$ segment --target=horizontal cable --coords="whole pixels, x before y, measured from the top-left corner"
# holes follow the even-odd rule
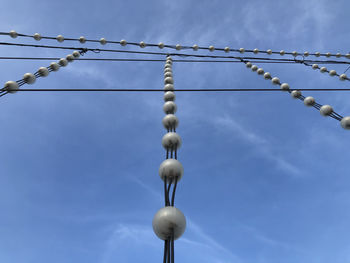
[[[143,54],[151,55],[174,56],[186,57],[209,58],[213,58],[232,59],[241,60],[239,61],[246,60],[255,60],[278,61],[285,61],[303,64],[304,63],[322,63],[322,62],[330,64],[350,64],[350,62],[344,61],[338,61],[328,60],[324,61],[314,60],[310,60],[302,59],[304,60],[292,59],[278,59],[259,57],[252,57],[226,56],[204,55],[193,54],[179,53],[153,52],[141,51],[121,50],[113,49],[99,49],[76,47],[68,47],[44,45],[25,44],[21,43],[14,43],[0,42],[0,45],[16,46],[27,47],[48,48],[53,49],[76,50],[80,50],[84,52],[91,51],[95,53],[106,52],[120,53]]]
[[[88,91],[95,92],[164,92],[164,89],[18,89],[15,91],[25,91],[44,92],[49,91],[60,92],[71,92],[69,91],[78,92],[90,92]],[[171,91],[182,92],[271,92],[269,91],[278,92],[286,92],[286,91],[278,89],[176,89]],[[339,88],[337,89],[316,89],[310,88],[308,89],[297,89],[300,91],[350,91],[350,87],[349,89],[344,88],[344,89]]]
[[[74,60],[87,61],[97,61],[118,62],[165,62],[167,59],[140,59],[118,58],[77,58]],[[236,61],[230,60],[203,60],[197,59],[199,60],[184,59],[178,60],[174,59],[173,62],[199,63],[203,62],[204,63],[208,62],[209,63],[241,63],[241,61],[235,60]],[[0,60],[59,60],[59,57],[0,57]],[[295,60],[288,61],[284,61],[274,60],[273,61],[267,60],[256,60],[253,62],[257,63],[278,64],[296,64]],[[317,61],[318,64],[350,64],[350,62],[342,61]],[[241,59],[253,59],[250,57],[245,57]],[[302,63],[298,61],[297,64]],[[263,59],[265,58],[260,58]]]
[[[217,48],[211,45],[207,47],[195,45],[191,46],[183,46],[179,44],[173,45],[168,45],[161,42],[157,44],[153,43],[146,43],[142,41],[138,43],[136,42],[127,42],[126,40],[116,41],[112,41],[101,38],[100,40],[94,39],[86,39],[85,37],[75,38],[66,38],[61,35],[59,35],[56,37],[43,36],[37,33],[33,35],[24,34],[18,33],[12,30],[11,32],[0,32],[0,35],[7,35],[15,38],[18,36],[22,37],[33,38],[38,41],[42,39],[55,40],[59,42],[68,41],[77,41],[81,43],[89,42],[98,43],[104,45],[108,43],[115,44],[119,44],[123,46],[128,45],[138,46],[143,48],[146,47],[150,47],[169,48],[178,50],[185,49],[191,49],[195,51],[200,50],[204,50],[215,51],[213,50],[228,52],[234,52],[245,53],[243,52],[258,54],[256,53],[261,53],[269,55],[291,55],[295,57],[298,56],[304,56],[302,57],[312,56],[321,57],[319,56],[342,58],[340,57],[350,58],[350,53],[344,54],[339,53],[333,54],[328,52],[326,53],[314,52],[316,53],[304,52],[299,52],[295,51],[291,52],[287,52],[283,50],[279,51],[273,51],[269,49],[265,51],[258,50],[257,48],[253,49],[235,48],[231,48],[227,47],[223,48]]]

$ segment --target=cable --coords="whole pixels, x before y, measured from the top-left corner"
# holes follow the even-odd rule
[[[18,89],[15,91],[22,92],[20,91],[27,92],[51,92],[49,91],[56,92],[165,92],[161,89],[78,89],[74,89]],[[172,91],[181,92],[285,92],[284,90],[276,89],[270,89],[266,88],[256,89],[232,88],[234,89],[177,89]],[[295,90],[302,91],[350,91],[350,88],[307,88],[303,89],[297,89]]]
[[[0,42],[0,45],[2,45],[28,47],[46,48],[55,49],[76,50],[80,50],[84,52],[91,51],[95,53],[106,52],[120,53],[141,54],[153,55],[172,56],[188,57],[207,58],[213,58],[234,59],[239,60],[243,62],[242,60],[255,60],[274,61],[283,62],[287,61],[301,64],[305,62],[308,63],[317,63],[324,62],[330,64],[350,64],[350,62],[344,61],[335,61],[329,60],[331,61],[308,60],[302,59],[304,60],[290,59],[278,59],[259,57],[248,57],[226,56],[202,55],[195,54],[175,53],[156,52],[136,51],[127,50],[107,49],[99,49],[76,47],[48,46],[50,45],[38,45],[30,44],[16,43]]]
[[[74,60],[85,61],[97,61],[118,62],[164,62],[164,59],[140,59],[120,58],[77,58]],[[189,63],[193,62],[195,63],[199,62],[208,63],[241,63],[241,61],[225,60],[192,60],[184,59],[178,60],[174,59],[173,62],[182,62]],[[56,57],[0,57],[0,60],[58,60],[62,58]],[[255,63],[279,64],[304,64],[294,60],[288,61],[280,61],[276,60],[272,61],[266,60],[256,60]],[[344,61],[323,61],[317,60],[319,61],[310,61],[320,64],[350,64],[350,62]],[[244,59],[249,59],[249,57],[245,57]]]
[[[324,53],[317,52],[313,53],[307,52],[299,52],[295,51],[291,52],[287,52],[283,50],[279,51],[273,51],[269,49],[265,51],[262,51],[256,48],[251,50],[242,48],[231,48],[227,47],[223,48],[216,48],[212,45],[208,47],[199,46],[195,44],[196,45],[190,46],[184,46],[179,44],[173,45],[167,45],[161,42],[157,44],[153,43],[146,43],[142,41],[138,43],[136,42],[127,42],[126,40],[116,41],[107,41],[106,38],[101,38],[100,40],[92,39],[87,39],[82,36],[79,38],[66,38],[59,34],[57,37],[42,36],[39,32],[32,35],[18,33],[13,30],[9,32],[0,32],[0,35],[8,35],[14,38],[18,37],[18,36],[22,37],[33,38],[38,41],[42,39],[55,40],[59,42],[68,41],[78,41],[83,44],[86,42],[100,43],[100,44],[104,45],[108,43],[115,44],[119,44],[122,46],[130,45],[137,46],[144,48],[148,46],[151,47],[157,47],[161,49],[168,48],[178,50],[185,49],[190,49],[194,51],[201,50],[205,50],[214,51],[214,50],[227,52],[234,52],[245,53],[243,52],[258,54],[256,53],[261,53],[269,55],[291,55],[295,57],[300,56],[306,57],[309,56],[314,56],[318,57],[322,56],[329,57],[334,57],[338,58],[343,57],[350,58],[350,54],[348,53],[344,55],[340,53],[332,54],[330,52]]]
[[[67,55],[66,58],[61,58],[58,63],[54,62],[51,63],[50,66],[46,67],[40,67],[34,74],[30,73],[28,73],[24,74],[23,78],[19,80],[15,81],[7,81],[2,89],[0,89],[1,97],[7,94],[8,93],[15,93],[19,88],[25,84],[31,84],[35,83],[36,79],[41,77],[45,77],[49,75],[49,73],[54,71],[58,71],[60,67],[64,67],[68,65],[69,62],[73,62],[74,60],[87,52],[86,50],[82,51],[75,51],[71,54]],[[6,93],[2,93],[5,92],[6,90]]]
[[[262,75],[266,80],[271,80],[271,83],[275,85],[279,85],[281,90],[286,91],[291,94],[292,98],[297,99],[303,101],[304,105],[309,107],[313,107],[320,111],[321,115],[328,116],[337,120],[341,122],[341,126],[346,129],[350,129],[350,117],[345,117],[345,118],[338,114],[334,112],[333,108],[329,105],[323,105],[316,103],[315,99],[311,96],[305,97],[301,94],[300,90],[291,89],[288,83],[281,83],[278,77],[272,77],[269,72],[265,72],[263,68],[258,68],[258,66],[253,64],[249,61],[244,61],[247,68],[252,70],[253,72],[257,72],[258,75]]]

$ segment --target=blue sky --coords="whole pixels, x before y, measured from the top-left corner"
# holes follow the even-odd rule
[[[178,131],[184,141],[178,155],[186,171],[178,186],[176,206],[184,212],[188,223],[185,235],[175,243],[176,262],[245,263],[350,263],[350,242],[348,233],[350,227],[349,131],[342,129],[336,120],[323,117],[314,108],[308,108],[285,93],[177,93],[178,116],[180,121]],[[2,97],[0,101],[0,119],[3,138],[0,144],[0,263],[59,263],[161,262],[163,243],[154,235],[151,224],[153,216],[163,205],[162,185],[157,169],[165,157],[160,141],[165,132],[161,124],[163,99],[160,93],[18,93]],[[350,42],[348,31],[350,2],[346,1],[184,1],[3,1],[0,9],[1,31],[15,30],[21,33],[55,36],[98,38],[144,42],[226,47],[250,49],[347,53]],[[163,63],[121,63],[75,61],[59,71],[37,81],[32,88],[163,88]],[[278,88],[240,64],[173,64],[175,88]],[[294,88],[347,88],[350,84],[300,65],[258,65]],[[1,61],[1,78],[3,82],[20,79],[25,72],[34,72],[49,61]],[[349,93],[303,93],[315,97],[320,104],[331,104],[340,115],[350,116]],[[67,56],[67,51],[9,47],[0,46],[1,56]],[[87,53],[85,57],[135,57],[130,55]],[[29,39],[12,39],[2,35],[1,41],[37,43]],[[347,67],[332,67],[342,73]],[[41,41],[42,44],[58,44],[53,41]],[[105,48],[121,48],[108,43]],[[73,45],[70,41],[61,45]]]

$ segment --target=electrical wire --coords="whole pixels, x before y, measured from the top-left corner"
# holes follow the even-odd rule
[[[114,44],[119,44],[123,46],[128,45],[143,47],[152,47],[167,48],[179,50],[182,49],[186,50],[190,49],[195,51],[198,50],[206,50],[215,51],[213,50],[228,52],[234,52],[245,53],[243,52],[258,54],[256,53],[261,53],[269,55],[291,55],[295,57],[300,56],[306,57],[310,55],[318,57],[322,56],[329,57],[333,56],[334,57],[339,58],[343,57],[350,58],[350,54],[348,53],[344,55],[340,53],[332,54],[328,52],[326,53],[315,52],[315,53],[292,51],[294,52],[285,52],[284,50],[278,51],[273,51],[270,49],[264,51],[256,49],[232,48],[227,47],[223,48],[216,48],[213,46],[205,47],[196,45],[190,46],[183,46],[179,44],[175,45],[169,45],[162,43],[157,44],[153,43],[146,43],[142,41],[138,43],[136,42],[126,42],[126,40],[116,41],[112,41],[101,38],[100,40],[94,39],[86,39],[85,37],[75,38],[66,38],[61,35],[56,37],[42,36],[37,33],[34,35],[23,34],[12,31],[10,32],[0,32],[0,35],[8,35],[14,38],[18,37],[17,36],[29,38],[33,38],[39,41],[40,39],[55,40],[60,42],[67,41],[78,41],[83,44],[83,43],[88,42],[105,44],[109,43]]]
[[[166,59],[142,59],[120,58],[77,58],[74,60],[85,61],[97,61],[118,62],[164,62]],[[208,63],[241,63],[241,61],[235,60],[200,60],[182,59],[178,60],[174,59],[173,62],[182,62],[189,63],[193,62],[195,63],[199,62]],[[40,60],[58,60],[62,58],[56,57],[0,57],[0,60],[35,60],[33,61]],[[281,64],[298,64],[303,62],[296,61],[294,60],[286,61],[272,60],[274,61],[266,60],[255,60],[254,63]],[[315,61],[309,61],[314,62],[320,64],[350,64],[350,62],[344,61],[326,61],[319,60]],[[242,57],[242,59],[251,59],[251,57]],[[265,59],[263,58],[256,58],[259,59]]]
[[[73,88],[75,89],[18,89],[14,91],[23,92],[51,92],[49,91],[56,92],[164,92],[164,89],[79,89]],[[229,89],[223,89],[217,88],[219,89],[177,89],[173,91],[180,92],[287,92],[280,89],[268,89],[270,88],[252,89],[237,88]],[[294,90],[305,91],[350,91],[350,88],[333,88],[335,89],[329,88],[303,88],[301,89],[296,89]]]
[[[303,64],[304,62],[309,63],[320,63],[324,62],[330,64],[350,64],[350,62],[344,61],[339,61],[329,60],[325,61],[315,60],[309,60],[301,59],[303,60],[293,59],[279,59],[259,57],[234,56],[228,56],[206,55],[193,54],[179,53],[153,52],[141,51],[123,50],[113,49],[102,49],[90,48],[59,46],[41,45],[17,43],[0,42],[0,45],[14,46],[27,47],[46,48],[53,49],[76,50],[80,50],[84,52],[91,51],[95,53],[105,52],[122,53],[139,54],[150,55],[175,56],[186,57],[207,58],[211,58],[234,59],[239,60],[242,62],[246,60],[256,60],[273,61],[277,61],[281,62],[285,61]]]

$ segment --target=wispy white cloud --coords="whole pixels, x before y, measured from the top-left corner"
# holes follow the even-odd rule
[[[264,138],[249,130],[241,124],[236,121],[231,117],[227,115],[224,115],[213,119],[214,124],[219,130],[223,131],[227,130],[234,131],[237,136],[251,144],[254,145],[255,149],[261,153],[261,156],[275,162],[276,167],[287,172],[292,175],[301,175],[302,173],[297,167],[292,164],[276,154],[273,151],[268,140]]]

